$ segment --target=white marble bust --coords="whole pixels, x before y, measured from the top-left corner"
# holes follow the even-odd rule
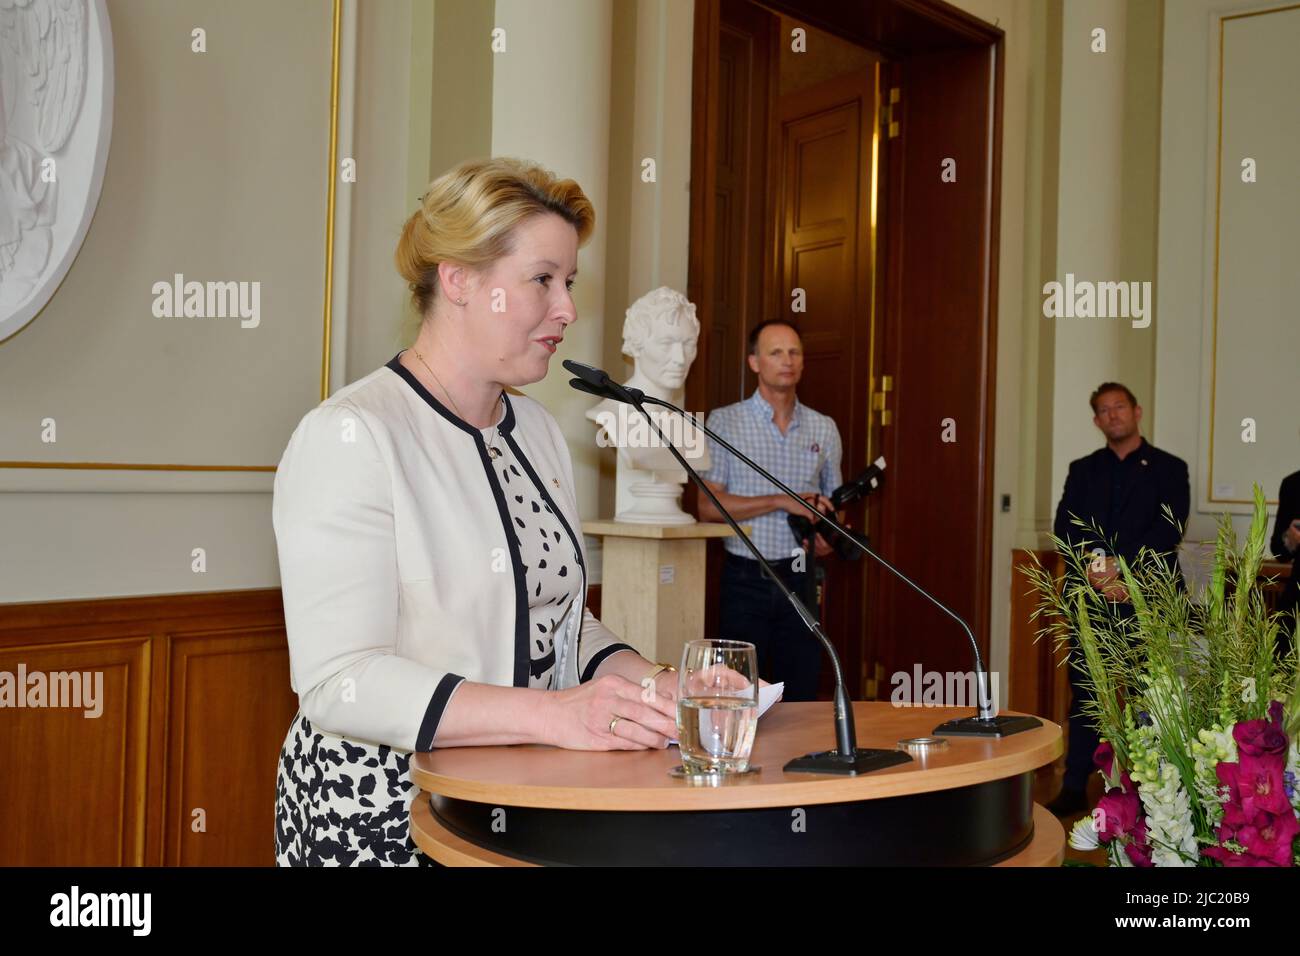
[[[104,0],[0,0],[0,342],[19,331],[43,309],[67,274],[85,238],[99,198],[111,135],[113,94],[113,63],[111,33]]]
[[[615,520],[659,524],[692,524],[695,519],[680,509],[680,498],[687,475],[638,411],[622,403],[606,399],[591,408],[585,416],[598,424],[598,445],[618,448],[615,513]],[[683,405],[685,380],[695,357],[700,329],[694,306],[681,292],[662,286],[640,297],[625,313],[623,352],[634,360],[634,372],[624,384],[679,406]],[[690,420],[662,409],[651,409],[653,421],[697,470],[709,467],[709,454],[703,435]]]

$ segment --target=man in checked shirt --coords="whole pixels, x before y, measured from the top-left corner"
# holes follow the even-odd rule
[[[706,425],[825,513],[832,509],[829,495],[841,484],[842,443],[834,420],[800,403],[795,393],[803,371],[803,352],[798,330],[789,322],[776,320],[759,323],[749,334],[749,367],[758,375],[759,385],[749,399],[710,411]],[[770,682],[784,682],[785,701],[815,701],[823,649],[737,537],[726,538],[720,604],[721,638],[755,643],[761,677]],[[787,521],[787,514],[809,514],[766,480],[709,438],[711,468],[701,473],[708,486],[737,521],[749,522],[754,544],[795,594],[805,594],[807,560]],[[723,521],[711,502],[701,496],[699,507],[701,521]],[[819,559],[833,553],[819,535],[814,546]]]

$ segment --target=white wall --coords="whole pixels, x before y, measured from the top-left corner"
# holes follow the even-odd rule
[[[295,422],[319,399],[324,182],[330,3],[320,0],[311,29],[268,30],[260,3],[230,3],[217,12],[201,0],[162,4],[110,0],[110,16],[118,38],[118,123],[100,210],[65,286],[32,326],[0,347],[0,379],[34,402],[36,381],[58,400],[62,457],[117,460],[110,452],[137,423],[112,412],[120,388],[154,396],[149,412],[173,417],[173,425],[142,433],[164,451],[256,438],[256,463],[273,466]],[[652,284],[686,285],[692,1],[650,0],[621,8],[624,44],[613,48],[613,0],[558,0],[554,3],[390,0],[358,6],[343,39],[345,64],[355,52],[355,81],[341,89],[342,111],[355,141],[340,143],[340,156],[357,159],[357,183],[339,187],[339,206],[348,205],[335,262],[335,384],[363,376],[393,356],[411,332],[405,289],[391,262],[399,228],[429,177],[470,155],[522,155],[579,180],[598,208],[597,232],[583,253],[577,299],[581,320],[566,343],[566,356],[601,364],[607,336],[618,341],[625,305]],[[0,489],[0,602],[278,586],[278,569],[270,516],[270,472],[99,471],[8,470]],[[128,361],[113,358],[114,331],[128,316],[124,296],[102,294],[120,264],[123,236],[166,251],[196,241],[215,249],[205,263],[240,250],[239,234],[268,235],[271,228],[295,228],[294,239],[258,256],[258,274],[299,276],[291,262],[308,261],[320,272],[292,297],[294,320],[311,329],[256,357],[252,366],[294,370],[303,394],[265,396],[249,365],[198,344],[201,368],[219,372],[219,387],[204,387],[156,341],[131,348]],[[304,168],[319,182],[307,201],[321,233],[289,207],[292,190],[228,202],[221,218],[185,216],[185,203],[160,203],[150,144],[165,141],[166,104],[206,102],[213,83],[254,85],[235,99],[280,109],[256,74],[268,43],[297,83],[309,85],[323,108],[300,111],[292,120],[311,129],[273,157],[276,169],[300,182]],[[558,373],[530,389],[556,413],[572,444],[583,515],[598,515],[596,450],[582,400]],[[238,187],[249,168],[239,152],[191,150],[169,169],[181,192],[210,202],[213,182]],[[218,143],[258,142],[260,133],[239,127],[241,117],[261,123],[254,109],[200,117]],[[209,26],[209,60],[193,61],[172,42],[174,18]],[[0,408],[0,435],[26,435],[47,403],[21,412],[8,400]],[[258,413],[232,417],[218,399],[241,387],[258,402]],[[611,106],[609,80],[616,61],[625,72],[634,107]],[[507,29],[508,49],[485,64],[473,44],[487,52],[493,24]],[[110,418],[84,433],[102,445],[77,451],[72,440],[91,412]],[[610,172],[611,122],[618,123],[628,167]],[[659,159],[659,184],[641,184],[639,158]],[[606,215],[616,190],[623,208],[617,238]],[[0,460],[37,458],[6,440]],[[193,547],[207,550],[207,572],[191,571]],[[606,260],[618,260],[617,289],[606,289]],[[263,36],[261,45],[227,42],[243,32]],[[166,97],[157,96],[157,76],[167,75]],[[281,137],[298,127],[280,123]]]
[[[1133,229],[1126,230],[1126,212],[1131,206],[1155,210],[1157,197],[1151,183],[1138,195],[1124,189],[1134,169],[1144,163],[1154,173],[1156,160],[1151,139],[1135,145],[1125,124],[1127,106],[1144,91],[1127,73],[1128,60],[1159,57],[1158,36],[1134,30],[1133,11],[1142,9],[1123,0],[1064,0],[1062,29],[1061,110],[1054,280],[1064,283],[1069,273],[1078,280],[1155,283],[1152,272],[1135,270],[1123,254]],[[1147,328],[1136,328],[1128,318],[1078,317],[1039,320],[1054,323],[1052,502],[1060,500],[1070,462],[1097,449],[1105,441],[1092,424],[1087,398],[1101,381],[1120,381],[1132,389],[1148,414],[1144,424],[1149,430],[1153,375],[1150,358],[1159,329],[1154,320]],[[1092,30],[1105,29],[1105,53],[1092,50]],[[1153,240],[1154,218],[1143,220],[1147,235]],[[1158,115],[1153,107],[1146,112],[1149,125]]]
[[[694,2],[690,0],[642,0],[614,5],[615,58],[612,65],[609,158],[611,172],[605,217],[608,228],[606,238],[605,333],[601,366],[616,375],[631,373],[631,362],[622,353],[622,327],[627,307],[643,294],[664,284],[685,293],[688,275]],[[596,455],[600,473],[600,491],[594,517],[611,517],[615,509],[616,456],[608,448]],[[655,160],[655,182],[644,182],[641,176],[642,162],[647,158]],[[591,555],[594,581],[600,581],[599,548]]]
[[[116,49],[115,127],[102,198],[85,244],[62,287],[28,328],[0,345],[0,460],[274,466],[292,425],[319,397],[323,291],[331,20],[329,2],[270,8],[251,0],[224,3],[111,1],[108,5]],[[278,579],[270,515],[270,472],[128,471],[82,469],[3,469],[0,497],[0,602],[274,586]],[[224,319],[156,319],[152,314],[151,285],[179,271],[196,280],[262,281],[261,325],[245,330]],[[31,442],[46,414],[57,420],[59,443],[38,448]],[[190,52],[190,29],[198,24],[207,30],[207,53]],[[206,573],[190,570],[194,547],[207,552]]]
[[[1043,85],[1033,53],[1041,47],[1044,25],[1035,21],[1032,0],[963,0],[955,4],[1005,30],[1004,59],[1003,147],[1001,160],[1002,202],[1000,210],[996,362],[997,366],[994,412],[992,535],[990,642],[988,667],[999,674],[1009,672],[1010,551],[1015,545],[1018,511],[1001,512],[1000,497],[1008,493],[1016,503],[1020,495],[1020,456],[1029,452],[1021,432],[1022,347],[1034,319],[1026,303],[1027,287],[1037,284],[1027,270],[1027,217],[1033,216],[1039,203],[1032,189],[1037,161],[1030,147],[1030,132],[1041,103],[1034,102],[1034,91]],[[997,682],[1005,706],[1007,681]]]
[[[1157,140],[1148,126],[1158,100],[1158,78],[1149,62],[1159,63],[1160,2],[1111,0],[958,0],[957,5],[1005,31],[998,324],[995,416],[990,667],[1004,674],[1009,664],[1011,549],[1044,547],[1068,462],[1101,444],[1087,409],[1087,396],[1101,380],[1122,379],[1141,394],[1153,392],[1154,333],[1112,320],[1052,320],[1042,317],[1043,283],[1071,271],[1080,278],[1154,280]],[[1107,53],[1090,51],[1091,31],[1099,26],[1107,30]],[[1011,495],[1012,512],[1000,512],[1001,495]]]
[[[352,216],[347,244],[349,286],[346,342],[341,359],[345,366],[345,382],[355,381],[387,362],[407,343],[404,338],[408,293],[396,269],[393,257],[402,223],[418,207],[417,199],[428,179],[428,117],[421,128],[412,117],[422,82],[427,85],[428,77],[413,59],[421,44],[429,47],[428,29],[432,14],[419,18],[409,0],[393,0],[381,4],[361,3],[358,16],[355,130],[351,152],[357,163],[358,181],[349,187],[352,197]],[[417,165],[423,152],[423,167]]]
[[[1160,305],[1157,320],[1163,332],[1157,339],[1157,392],[1161,409],[1157,441],[1187,449],[1193,485],[1189,539],[1213,539],[1216,514],[1232,511],[1239,536],[1248,525],[1244,505],[1211,501],[1211,497],[1247,497],[1239,486],[1233,496],[1214,496],[1209,477],[1209,409],[1214,277],[1215,156],[1217,151],[1219,17],[1279,7],[1231,0],[1183,0],[1177,17],[1166,18],[1162,141],[1160,257]],[[1293,416],[1294,394],[1285,375],[1270,371],[1270,354],[1287,356],[1282,363],[1293,368],[1300,349],[1300,323],[1295,319],[1293,298],[1286,321],[1258,339],[1259,367],[1237,367],[1235,376],[1254,375],[1270,385],[1264,392],[1250,391],[1261,402],[1257,418],[1268,421],[1266,409],[1281,411],[1275,430],[1265,430],[1260,440],[1291,447],[1291,469],[1300,467],[1300,449]],[[1252,336],[1260,315],[1251,307],[1221,315],[1221,335]],[[1277,116],[1276,130],[1286,134],[1273,145],[1295,156],[1300,143],[1291,102],[1288,117]],[[1295,277],[1294,261],[1281,265],[1263,294],[1275,294]],[[1239,427],[1219,434],[1220,452],[1244,453]],[[1230,377],[1218,382],[1219,401],[1231,402],[1234,392],[1243,393],[1242,383]],[[1259,475],[1269,498],[1276,497],[1278,475]],[[1257,56],[1289,56],[1293,64],[1295,49],[1285,52],[1259,47]],[[1256,18],[1251,27],[1272,27],[1280,13]],[[1294,167],[1283,173],[1290,197],[1295,197]],[[1240,183],[1239,168],[1227,171],[1226,184]],[[1277,175],[1276,160],[1262,159],[1269,176]],[[1291,215],[1289,225],[1294,238],[1296,219]],[[1249,59],[1239,66],[1249,72]],[[1294,87],[1284,94],[1293,99]]]
[[[686,292],[689,246],[692,63],[694,14],[692,0],[643,0],[637,4],[635,93],[633,110],[632,167],[613,176],[631,196],[631,227],[629,231],[629,273],[623,308],[647,292],[664,284]],[[644,183],[640,175],[643,158],[653,158],[656,163],[656,182]],[[609,316],[610,333],[621,343],[622,312]]]
[[[573,293],[579,320],[571,327],[546,379],[521,390],[543,403],[558,420],[572,450],[577,497],[582,516],[595,517],[599,473],[591,426],[582,415],[590,402],[566,383],[570,377],[558,363],[564,358],[599,366],[605,333],[604,292],[607,227],[603,221],[611,174],[608,163],[610,101],[609,97],[613,14],[610,0],[551,0],[543,5],[525,0],[496,0],[496,27],[505,31],[506,52],[497,53],[494,64],[492,150],[495,156],[513,156],[538,161],[562,177],[577,179],[598,213],[595,232],[579,256],[579,276]]]

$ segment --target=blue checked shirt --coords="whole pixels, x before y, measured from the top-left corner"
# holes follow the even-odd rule
[[[819,492],[828,496],[841,484],[842,443],[834,420],[796,401],[791,422],[784,436],[775,423],[773,408],[756,390],[747,400],[715,409],[708,414],[705,425],[798,493]],[[780,493],[777,487],[708,437],[711,468],[700,473],[705,480],[723,486],[730,494],[749,497]],[[787,560],[800,545],[787,523],[787,511],[777,510],[747,520],[753,542],[767,560]],[[728,552],[753,560],[750,552],[737,537],[729,537],[723,543]]]

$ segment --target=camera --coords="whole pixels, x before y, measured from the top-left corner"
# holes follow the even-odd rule
[[[871,495],[880,485],[886,465],[883,456],[878,458],[858,475],[835,490],[830,497],[835,512]],[[816,532],[833,547],[837,555],[845,560],[856,560],[860,553],[851,543],[838,535],[827,534],[824,529],[819,528]],[[798,542],[812,537],[813,519],[804,515],[788,515],[788,523]],[[850,529],[850,535],[865,544],[866,536]]]

